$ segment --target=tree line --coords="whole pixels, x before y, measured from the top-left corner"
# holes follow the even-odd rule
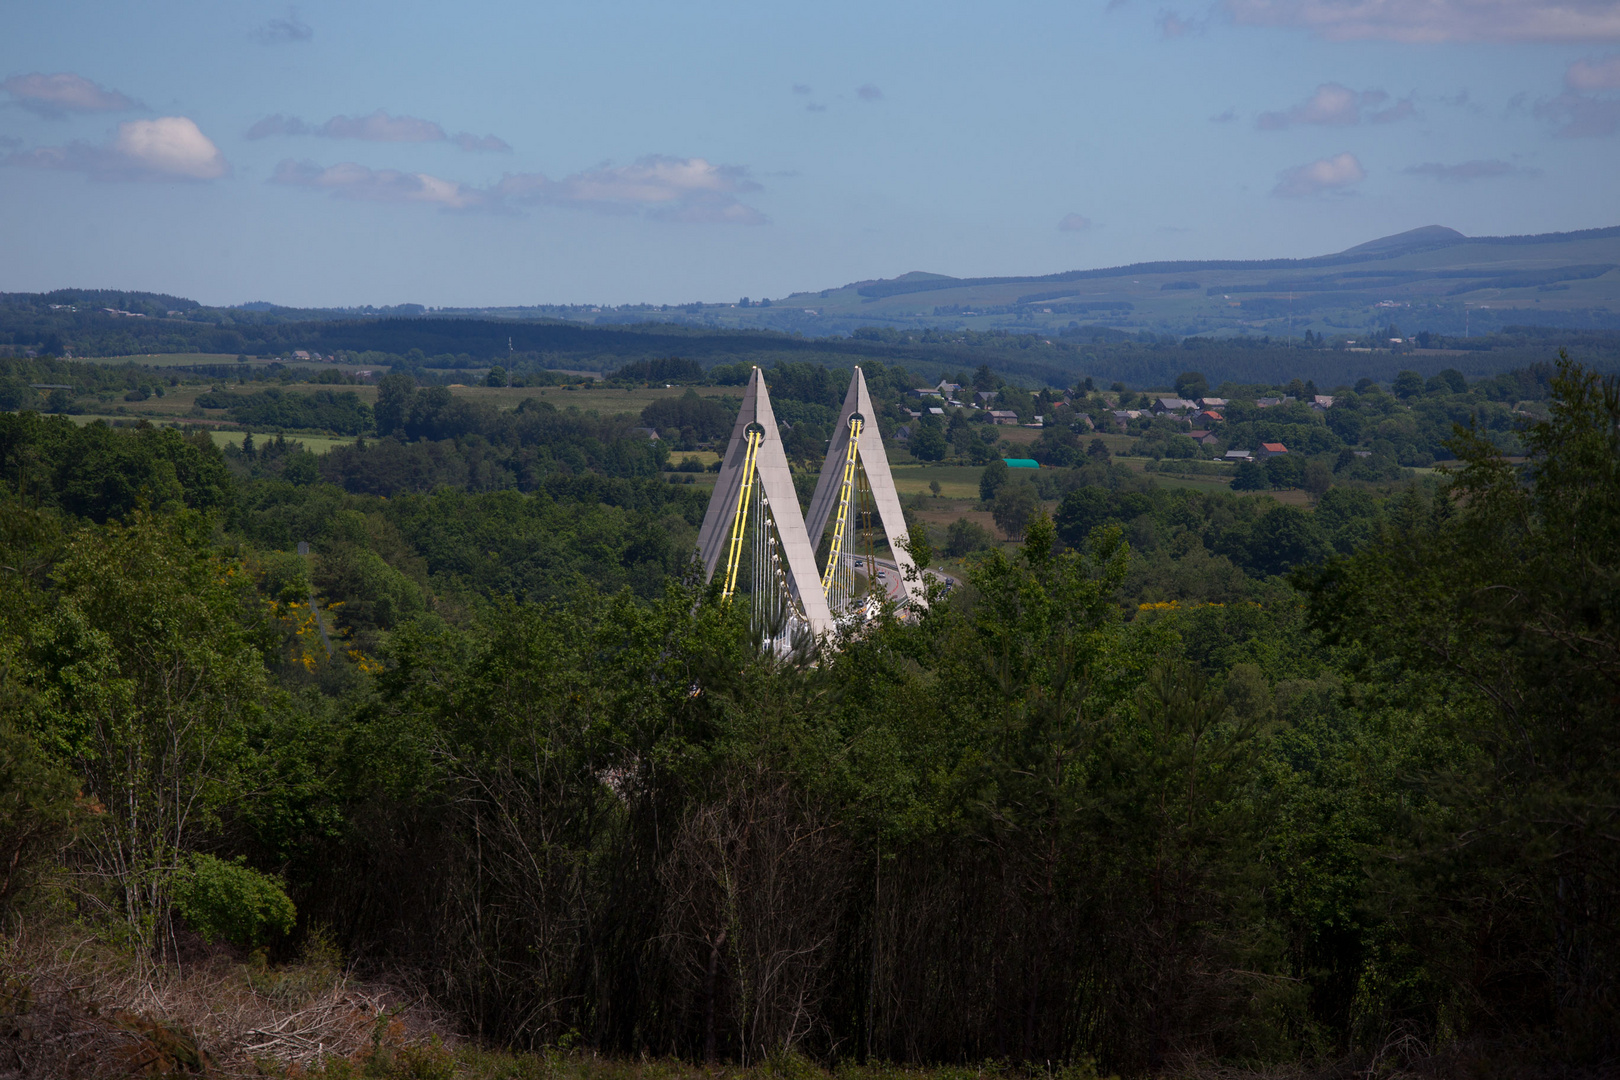
[[[1193,1057],[1226,1065],[1497,1061],[1601,1068],[1616,1055],[1615,683],[1620,671],[1620,386],[1566,361],[1554,374],[1547,416],[1519,430],[1523,462],[1511,462],[1479,431],[1455,431],[1456,478],[1379,503],[1323,500],[1312,554],[1284,575],[1263,561],[1307,514],[1240,502],[1108,484],[1107,462],[1050,517],[1030,514],[1019,545],[976,554],[958,587],[910,620],[892,612],[812,655],[773,653],[693,570],[687,555],[702,499],[589,458],[531,488],[379,497],[275,470],[298,453],[277,439],[229,456],[173,431],[76,429],[63,419],[0,417],[0,695],[6,916],[38,928],[68,917],[160,966],[203,931],[284,957],[321,926],[359,963],[407,971],[480,1039],[523,1047],[578,1043],[609,1053],[757,1062],[796,1053],[831,1061],[1079,1063],[1135,1073]],[[1247,530],[1246,593],[1199,592],[1213,557]],[[446,424],[432,390],[397,388],[391,423]],[[498,420],[515,431],[573,420],[529,414]]]

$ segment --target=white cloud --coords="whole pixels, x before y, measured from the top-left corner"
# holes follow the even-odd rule
[[[1205,31],[1206,25],[1203,21],[1182,17],[1178,12],[1163,10],[1159,15],[1157,20],[1163,39],[1176,39],[1190,34],[1197,35]]]
[[[1569,88],[1576,91],[1591,91],[1620,89],[1620,54],[1613,54],[1605,57],[1581,59],[1572,64],[1566,72],[1565,81]]]
[[[379,142],[451,142],[466,151],[502,152],[511,151],[510,145],[494,135],[477,136],[467,132],[450,135],[437,123],[417,117],[389,115],[385,110],[380,109],[363,117],[335,116],[319,126],[311,125],[299,118],[277,114],[260,119],[247,132],[245,137],[254,140],[275,136],[294,136],[311,135],[329,138]]]
[[[450,137],[450,141],[464,151],[471,152],[511,152],[512,146],[493,134],[487,134],[483,136],[476,136],[467,132],[462,132]]]
[[[621,167],[605,165],[556,180],[537,173],[509,174],[490,187],[478,188],[423,173],[371,169],[351,162],[323,168],[315,163],[286,160],[277,165],[271,183],[330,192],[335,197],[380,202],[429,204],[452,210],[508,211],[523,205],[565,206],[613,214],[635,214],[666,221],[760,225],[767,220],[759,211],[741,202],[737,195],[760,189],[740,167],[714,165],[700,158],[650,156]]]
[[[203,180],[219,178],[227,173],[227,166],[217,146],[203,134],[193,121],[185,117],[164,117],[151,120],[130,121],[120,125],[113,146],[113,152],[155,174]]]
[[[131,121],[120,124],[111,142],[98,146],[77,141],[61,147],[47,147],[11,154],[3,162],[8,165],[82,172],[101,180],[168,180],[205,181],[227,176],[231,169],[216,145],[187,117],[161,117],[156,119]]]
[[[1454,165],[1447,165],[1431,162],[1407,167],[1404,172],[1411,175],[1424,176],[1449,182],[1462,182],[1516,175],[1536,175],[1538,170],[1521,167],[1499,159],[1485,159],[1464,162]]]
[[[336,197],[379,202],[423,203],[449,209],[471,209],[489,206],[488,193],[424,173],[410,173],[393,170],[375,170],[353,163],[342,163],[324,168],[310,162],[297,162],[287,159],[278,164],[270,182],[282,185],[329,191]]]
[[[9,77],[0,83],[0,88],[10,95],[14,103],[43,117],[57,119],[71,112],[129,111],[140,107],[139,103],[119,92],[105,88],[81,76],[71,73],[44,74],[33,73]]]
[[[1411,95],[1398,101],[1389,108],[1369,113],[1367,117],[1368,121],[1375,124],[1393,123],[1416,115],[1415,101]]]
[[[1056,228],[1061,231],[1083,231],[1092,227],[1093,222],[1088,218],[1076,213],[1070,213],[1061,219]]]
[[[1485,111],[1483,105],[1472,100],[1470,93],[1467,89],[1460,89],[1457,94],[1450,96],[1441,95],[1438,99],[1442,105],[1455,108],[1460,108],[1477,115],[1481,114]]]
[[[1412,98],[1403,99],[1387,109],[1371,111],[1388,100],[1387,92],[1376,89],[1358,92],[1337,83],[1327,83],[1319,86],[1309,98],[1285,111],[1264,112],[1257,119],[1257,126],[1263,130],[1282,130],[1297,124],[1309,124],[1327,126],[1354,126],[1366,120],[1375,123],[1389,123],[1414,115],[1416,110]]]
[[[250,141],[278,135],[305,135],[314,133],[315,129],[297,117],[291,117],[275,114],[264,118],[258,121],[247,130],[246,136]]]
[[[794,83],[791,88],[793,94],[798,95],[808,95],[812,93],[812,89],[809,85],[800,83]]]
[[[760,189],[741,167],[715,165],[701,158],[679,158],[652,154],[625,166],[602,166],[553,181],[541,174],[512,174],[504,178],[494,189],[499,195],[515,202],[573,206],[608,213],[644,213],[666,220],[761,224],[768,220],[756,210],[740,202],[737,195]]]
[[[448,136],[437,123],[410,116],[392,116],[380,108],[372,113],[363,117],[334,116],[318,129],[317,134],[331,138],[348,138],[365,141],[384,142],[421,142],[444,141]]]
[[[866,83],[857,88],[855,92],[858,98],[867,102],[876,102],[882,100],[885,96],[882,90],[872,83]]]
[[[1620,40],[1620,0],[1222,0],[1224,8],[1238,24],[1300,28],[1330,40],[1385,40],[1408,43],[1495,41],[1590,42],[1596,40]]]
[[[1303,197],[1331,191],[1344,191],[1365,179],[1366,173],[1358,159],[1351,153],[1346,152],[1286,170],[1279,174],[1279,182],[1271,194],[1284,197]]]
[[[275,44],[309,42],[313,37],[313,29],[299,19],[295,9],[290,9],[285,19],[273,19],[253,31],[249,37],[262,44]]]
[[[1611,136],[1620,131],[1620,100],[1566,92],[1555,98],[1537,103],[1532,110],[1536,117],[1562,124],[1554,134],[1559,137],[1571,138]]]

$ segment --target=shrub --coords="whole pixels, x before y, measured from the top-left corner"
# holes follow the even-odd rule
[[[208,941],[222,939],[238,945],[254,946],[266,943],[272,936],[289,932],[294,926],[296,915],[294,904],[276,879],[252,869],[241,860],[228,862],[206,854],[194,853],[187,856],[176,878],[174,889],[175,907],[188,924]]]
[[[946,534],[945,552],[949,557],[957,558],[991,547],[994,539],[990,532],[981,526],[964,518],[960,518],[948,526]]]

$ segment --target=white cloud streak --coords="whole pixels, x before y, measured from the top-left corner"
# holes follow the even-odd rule
[[[228,175],[231,169],[216,145],[188,117],[162,117],[154,119],[130,121],[119,125],[113,138],[106,144],[97,145],[76,141],[65,146],[37,148],[8,155],[2,163],[9,166],[82,172],[98,180],[197,181],[214,180]]]
[[[516,202],[578,207],[604,213],[643,213],[652,218],[675,221],[750,224],[765,224],[765,215],[741,202],[738,195],[761,190],[742,167],[715,165],[702,158],[680,158],[652,154],[625,166],[602,166],[553,181],[541,174],[516,174],[507,176],[494,188],[501,198]]]
[[[1383,40],[1412,44],[1451,42],[1582,42],[1620,40],[1620,0],[1221,0],[1225,11],[1240,25],[1298,28],[1328,40]]]
[[[290,9],[285,19],[273,19],[254,30],[249,36],[254,40],[265,45],[300,43],[311,41],[314,35],[312,27],[300,20],[295,9]]]
[[[1094,223],[1090,219],[1076,213],[1070,213],[1063,217],[1056,226],[1059,231],[1084,231],[1090,229]]]
[[[424,173],[410,173],[393,170],[376,170],[353,163],[343,163],[324,168],[311,162],[297,162],[287,159],[278,164],[269,182],[281,185],[328,191],[335,197],[371,202],[421,203],[459,210],[484,207],[486,194],[461,184]]]
[[[1499,159],[1483,159],[1468,161],[1453,165],[1430,162],[1407,167],[1404,172],[1408,174],[1427,177],[1453,183],[1458,183],[1517,175],[1531,176],[1538,175],[1538,170],[1521,167]]]
[[[1613,54],[1608,56],[1578,60],[1569,67],[1565,76],[1565,83],[1571,90],[1584,92],[1620,89],[1620,54]]]
[[[1325,158],[1286,170],[1279,174],[1279,181],[1271,194],[1282,197],[1306,197],[1329,192],[1348,190],[1365,179],[1366,173],[1358,159],[1351,153],[1346,152]]]
[[[1190,35],[1199,35],[1205,32],[1206,23],[1200,20],[1185,18],[1175,11],[1165,10],[1160,12],[1157,21],[1163,39],[1172,40]]]
[[[1620,100],[1567,92],[1549,100],[1538,102],[1533,109],[1533,114],[1539,119],[1550,121],[1560,125],[1554,133],[1557,137],[1568,138],[1599,137],[1611,136],[1620,131]]]
[[[435,205],[447,210],[510,212],[522,206],[561,206],[619,215],[639,215],[656,220],[697,223],[762,224],[769,219],[737,196],[760,189],[741,167],[714,165],[701,158],[681,158],[653,155],[624,166],[605,165],[555,180],[538,173],[508,174],[493,186],[478,188],[426,174],[374,169],[352,163],[323,167],[310,162],[282,161],[270,181],[280,185],[327,191],[335,197],[365,201]]]
[[[312,125],[299,118],[276,114],[257,121],[245,134],[248,139],[255,140],[276,136],[316,136],[325,138],[394,143],[450,142],[467,152],[510,152],[511,146],[494,135],[477,136],[466,131],[451,136],[437,123],[416,117],[391,115],[384,110],[380,109],[363,117],[334,116],[321,125]]]
[[[141,108],[140,103],[117,91],[105,88],[77,74],[64,72],[53,74],[34,73],[9,77],[0,83],[0,89],[9,94],[14,104],[49,119],[60,119],[74,112],[119,112]]]
[[[1410,96],[1385,109],[1376,109],[1390,98],[1383,90],[1376,89],[1358,92],[1337,83],[1321,84],[1308,99],[1284,111],[1264,112],[1257,117],[1257,126],[1263,130],[1283,130],[1295,125],[1304,124],[1327,126],[1354,126],[1363,122],[1390,123],[1416,115],[1415,105]]]

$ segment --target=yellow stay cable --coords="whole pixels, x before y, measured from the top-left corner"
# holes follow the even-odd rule
[[[831,589],[835,572],[841,561],[857,460],[858,440],[862,424],[860,417],[852,417],[850,423],[850,435],[833,537],[822,583],[824,593]]]
[[[745,511],[751,495],[757,460],[757,452],[763,440],[763,432],[749,431],[746,437],[747,441],[742,483],[734,518],[722,599],[728,602],[735,592],[737,571],[739,567],[743,536],[746,522]]]

